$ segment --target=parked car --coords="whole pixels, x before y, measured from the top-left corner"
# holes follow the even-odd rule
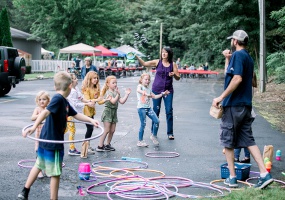
[[[117,63],[117,67],[120,68],[124,68],[125,66],[124,61],[122,60],[117,60],[116,63]]]
[[[18,83],[24,79],[26,67],[25,59],[19,56],[18,51],[16,48],[8,47],[4,46],[0,46],[0,96],[4,96],[4,95],[9,93],[11,89],[11,87],[15,88]]]

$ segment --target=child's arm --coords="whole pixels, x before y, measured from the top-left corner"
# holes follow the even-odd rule
[[[110,96],[108,96],[105,98],[101,96],[99,99],[101,100],[97,102],[100,106],[101,105],[105,103],[106,101],[110,101],[112,97]]]
[[[74,116],[73,116],[74,118],[80,121],[88,122],[92,123],[95,127],[98,127],[99,125],[99,121],[86,116],[87,115],[80,114],[82,113],[78,113]]]
[[[118,86],[115,91],[117,92],[116,96],[114,97],[111,96],[110,102],[113,104],[116,104],[116,101],[117,103],[120,99],[120,92],[118,88]]]
[[[128,87],[125,91],[125,96],[124,97],[119,99],[119,101],[122,105],[123,104],[127,101],[128,97],[131,92],[131,89],[129,88]]]
[[[31,135],[42,121],[50,114],[50,111],[46,109],[42,111],[38,116],[34,124],[31,128],[26,129],[22,134],[23,137],[26,137],[28,133],[30,135]]]
[[[34,121],[36,120],[39,114],[38,109],[38,107],[36,107],[33,112],[32,117],[31,115],[31,120]]]
[[[166,96],[170,93],[167,89],[165,92],[163,92],[160,94],[155,95],[153,92],[151,95],[151,97],[155,99],[162,98],[160,97]]]

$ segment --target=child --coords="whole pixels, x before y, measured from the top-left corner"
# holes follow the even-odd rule
[[[37,95],[35,101],[37,105],[37,106],[34,110],[32,115],[31,118],[32,121],[35,121],[41,112],[46,108],[50,101],[50,95],[45,91],[39,91]],[[42,123],[41,125],[40,123],[36,130],[35,137],[38,138],[39,138],[42,127]],[[39,144],[39,143],[37,140],[35,143],[35,151],[37,152]]]
[[[98,103],[100,104],[105,103],[105,108],[102,114],[101,120],[104,124],[104,130],[103,134],[100,138],[99,144],[97,148],[96,147],[96,151],[100,152],[105,151],[116,151],[114,150],[116,149],[111,146],[111,141],[114,133],[115,131],[117,121],[118,123],[117,114],[118,102],[122,104],[124,104],[126,101],[131,91],[131,89],[129,88],[125,90],[125,96],[122,98],[120,97],[120,93],[117,86],[117,81],[116,77],[111,75],[107,77],[101,93],[103,97],[106,93],[106,99],[102,99],[104,100]],[[107,136],[108,135],[107,141],[107,145],[104,145],[104,142]]]
[[[160,98],[170,93],[167,89],[166,91],[156,95],[152,93],[150,88],[149,87],[149,83],[150,85],[151,78],[149,74],[143,73],[140,78],[139,83],[137,87],[137,96],[138,102],[137,107],[138,113],[140,120],[141,123],[139,133],[139,140],[137,144],[137,146],[142,147],[147,147],[148,145],[143,139],[144,131],[146,124],[146,116],[148,116],[152,121],[154,125],[152,126],[153,130],[150,132],[152,133],[150,137],[154,144],[158,146],[160,144],[159,143],[157,139],[157,135],[159,124],[159,120],[156,114],[150,106],[150,98],[154,98],[155,99]]]
[[[89,71],[86,75],[83,81],[82,86],[82,92],[84,95],[84,99],[93,103],[94,106],[91,107],[87,105],[85,105],[83,111],[84,115],[89,116],[87,117],[93,118],[96,113],[95,107],[95,103],[103,99],[98,98],[100,97],[100,90],[99,79],[98,74],[94,71]],[[93,130],[93,126],[91,125],[86,124],[87,130],[85,136],[85,138],[90,138],[92,135]],[[95,154],[95,150],[90,146],[88,149],[88,154]]]
[[[41,112],[46,108],[50,101],[50,95],[45,91],[39,91],[37,95],[35,101],[37,105],[37,106],[34,110],[31,119],[33,121],[35,121]],[[35,138],[39,138],[40,136],[41,131],[43,124],[39,124],[37,128],[36,129]],[[35,151],[37,152],[39,144],[39,142],[37,141],[35,141]],[[38,178],[43,178],[44,176],[43,172],[40,172],[38,176]]]
[[[68,100],[70,104],[76,112],[81,113],[83,112],[83,109],[85,105],[90,107],[94,107],[94,103],[84,99],[83,96],[79,90],[77,86],[78,84],[78,80],[75,74],[69,74],[71,75],[72,83],[72,88],[70,93],[66,100]],[[71,122],[67,122],[67,127],[66,131],[69,131],[69,140],[74,140],[74,138],[76,130],[75,123]],[[69,148],[68,154],[71,155],[81,155],[81,152],[77,151],[77,150],[75,147],[74,143],[70,143]],[[68,121],[73,121],[73,117],[71,115],[69,118],[68,116]]]
[[[80,113],[77,113],[70,105],[66,99],[70,92],[72,87],[72,81],[70,75],[66,72],[61,71],[54,75],[54,82],[56,93],[49,104],[46,109],[41,112],[37,119],[32,127],[27,129],[21,134],[25,137],[29,134],[30,136],[36,129],[41,122],[46,119],[45,123],[43,127],[40,135],[40,139],[51,140],[64,141],[64,132],[66,128],[67,120],[67,116],[74,116],[75,119],[83,121],[92,123],[96,128],[99,124],[98,121],[87,117]],[[50,143],[40,142],[38,150],[38,156],[35,164],[30,172],[24,188],[18,196],[19,199],[28,199],[30,188],[36,179],[38,175],[41,170],[45,170],[46,174],[51,177],[50,184],[50,199],[58,199],[58,193],[60,177],[62,169],[62,164],[64,152],[64,145],[61,143]]]

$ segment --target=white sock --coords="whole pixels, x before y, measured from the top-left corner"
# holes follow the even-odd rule
[[[237,177],[235,176],[231,176],[230,174],[230,179],[235,178]]]
[[[260,177],[264,178],[268,173],[269,172],[264,172],[266,173],[260,173]]]

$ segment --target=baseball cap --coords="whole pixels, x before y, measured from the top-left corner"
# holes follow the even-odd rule
[[[232,36],[227,37],[227,39],[233,39],[231,38],[238,40],[242,42],[244,41],[247,36],[248,39],[248,34],[243,30],[236,30],[233,34]]]

